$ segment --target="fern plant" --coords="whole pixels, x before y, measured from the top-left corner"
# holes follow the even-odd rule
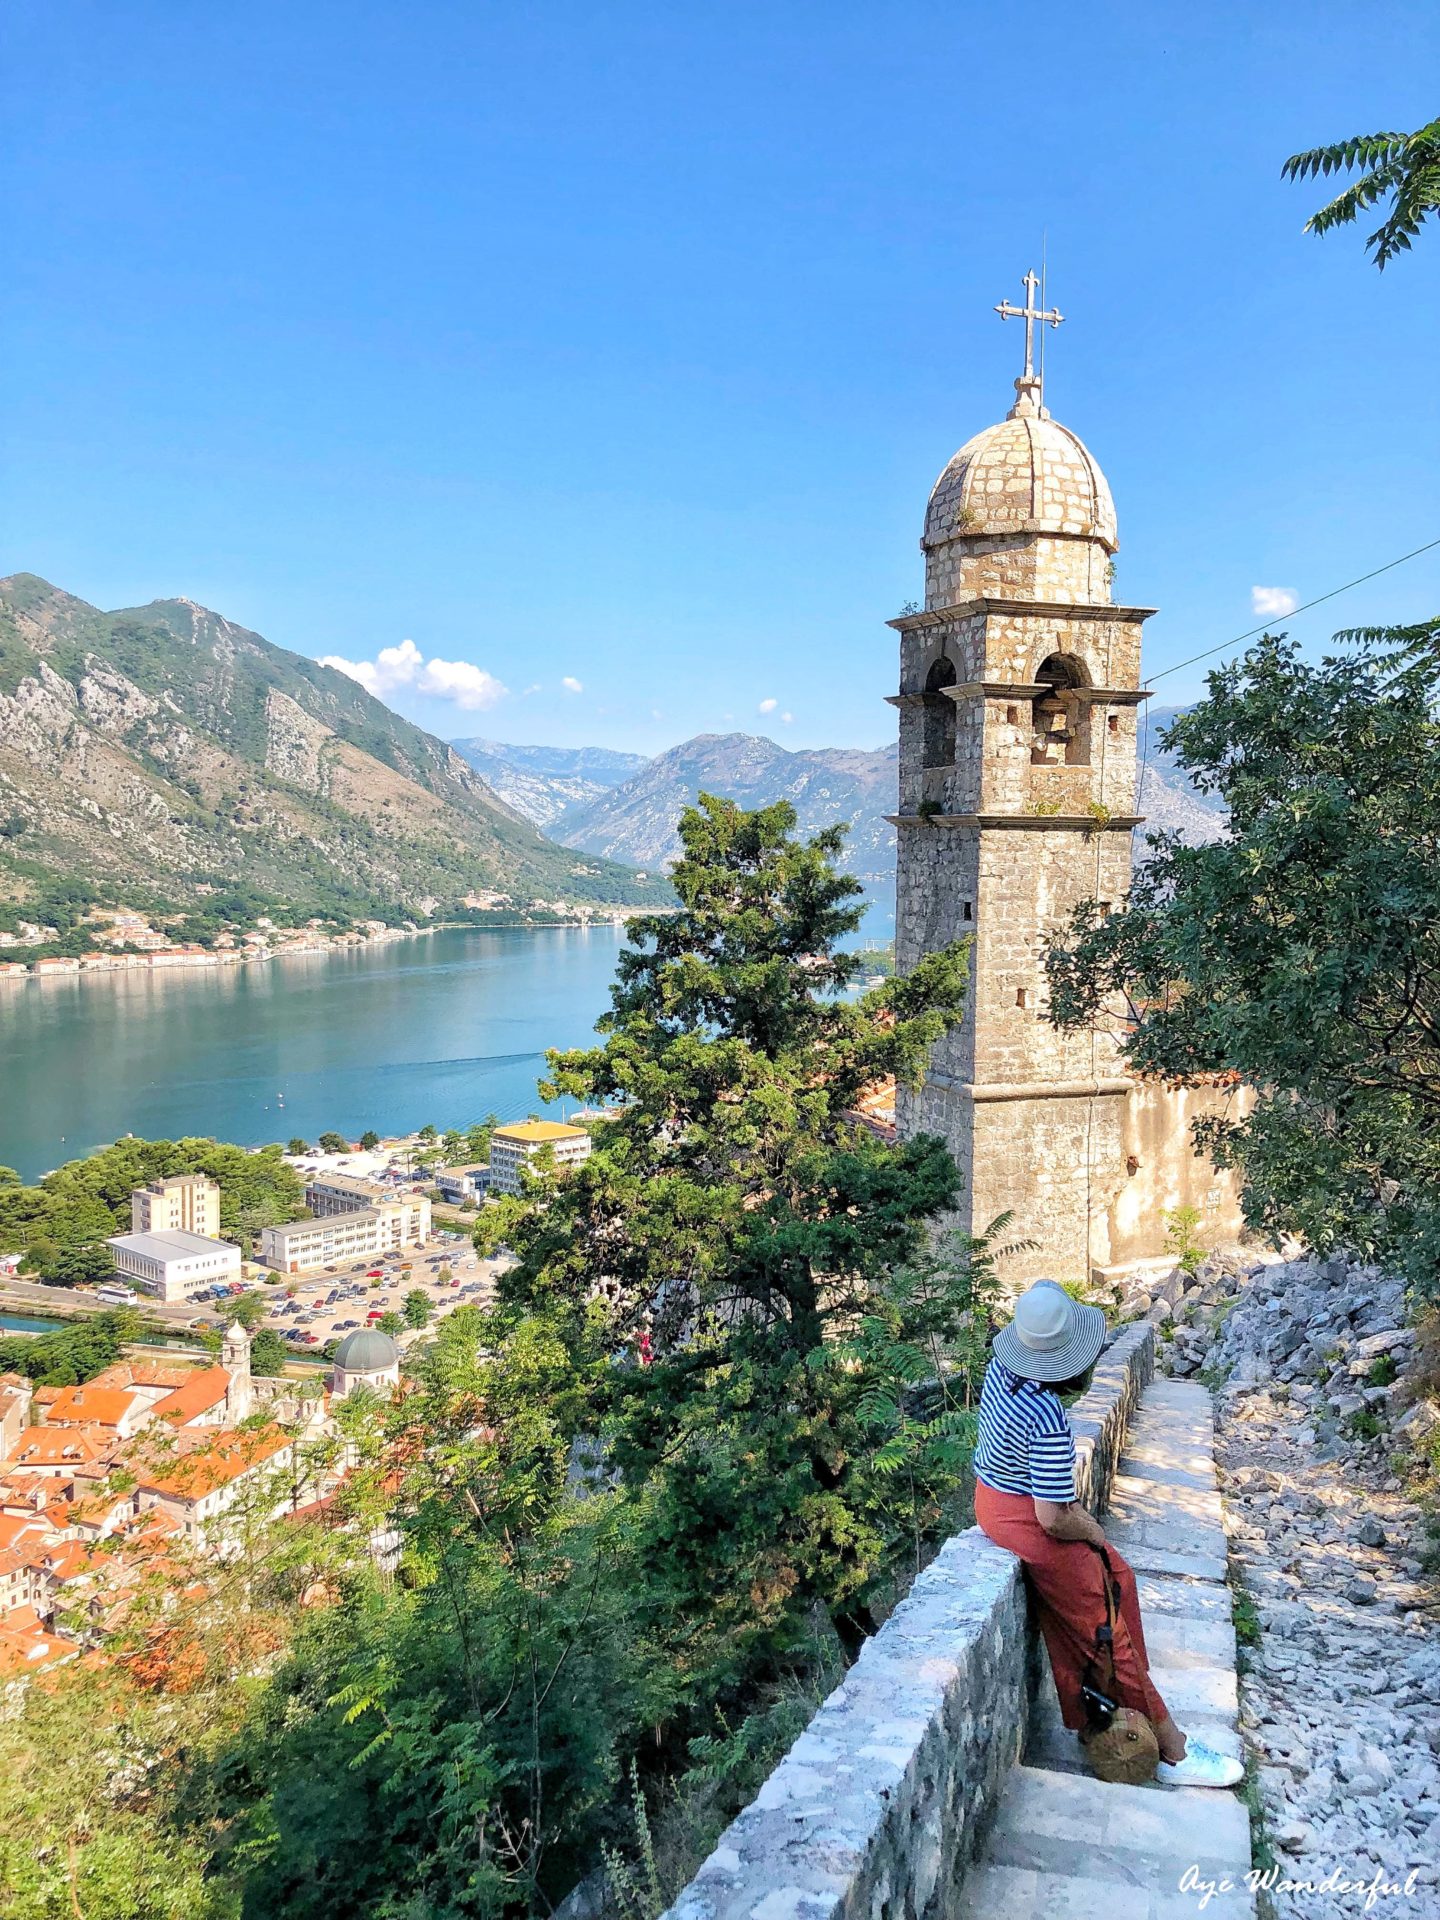
[[[1365,243],[1379,270],[1399,253],[1408,250],[1422,223],[1440,207],[1440,118],[1411,133],[1384,132],[1352,138],[1293,155],[1284,164],[1282,176],[1295,181],[1360,171],[1360,178],[1310,218],[1304,230],[1320,235],[1355,221],[1360,214],[1388,197],[1390,204],[1387,217]]]
[[[979,1235],[955,1231],[940,1237],[926,1257],[892,1274],[852,1339],[833,1350],[836,1361],[859,1372],[866,1382],[856,1409],[860,1425],[878,1441],[871,1459],[877,1471],[888,1476],[910,1468],[958,1471],[968,1464],[975,1437],[976,1403],[1004,1288],[997,1269],[1002,1260],[1034,1244],[1023,1240],[998,1245],[1013,1216],[1004,1212]]]

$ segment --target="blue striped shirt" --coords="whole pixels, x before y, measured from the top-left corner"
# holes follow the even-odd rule
[[[1075,1499],[1075,1442],[1066,1411],[1057,1393],[1037,1383],[1024,1380],[1015,1391],[1009,1390],[1016,1378],[997,1358],[991,1357],[983,1382],[978,1415],[978,1440],[972,1463],[976,1476],[994,1490],[1065,1504]]]

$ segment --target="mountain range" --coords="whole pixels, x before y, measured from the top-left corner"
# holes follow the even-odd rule
[[[514,747],[493,741],[453,743],[505,799],[566,846],[654,870],[678,856],[678,816],[702,790],[726,795],[751,808],[788,797],[796,807],[798,826],[807,834],[840,820],[851,823],[842,866],[860,880],[866,896],[885,919],[893,913],[895,831],[885,817],[897,807],[897,748],[787,750],[767,738],[734,733],[699,735],[648,761],[627,755],[600,756],[596,750]],[[1158,709],[1141,724],[1141,808],[1149,831],[1175,831],[1193,843],[1215,838],[1223,829],[1225,814],[1212,798],[1200,795],[1157,737],[1183,708]]]
[[[482,738],[453,740],[454,747],[504,802],[543,830],[568,808],[582,805],[619,785],[651,763],[646,755],[590,747],[572,748],[509,745]]]
[[[143,897],[178,908],[205,891],[236,888],[314,913],[346,916],[444,913],[475,893],[502,892],[523,908],[536,900],[640,905],[672,898],[664,879],[552,844],[520,810],[500,798],[453,747],[398,716],[345,674],[283,649],[184,598],[106,613],[28,573],[0,580],[0,902],[11,910],[78,882],[116,899]]]

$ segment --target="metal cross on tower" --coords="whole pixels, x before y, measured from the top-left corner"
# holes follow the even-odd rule
[[[1023,318],[1025,322],[1025,354],[1024,379],[1034,378],[1033,349],[1033,330],[1035,322],[1048,323],[1055,327],[1062,323],[1064,317],[1057,309],[1041,310],[1035,305],[1035,293],[1040,284],[1039,278],[1032,269],[1023,278],[1022,283],[1028,292],[1025,307],[1016,307],[1006,300],[999,303],[994,310],[1004,319]]]

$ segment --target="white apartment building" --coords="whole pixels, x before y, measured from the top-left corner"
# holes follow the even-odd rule
[[[436,1186],[446,1201],[454,1205],[476,1202],[483,1198],[489,1181],[489,1164],[477,1162],[441,1170],[436,1176]]]
[[[132,1234],[157,1234],[180,1233],[216,1239],[220,1231],[220,1187],[204,1173],[158,1179],[131,1193]]]
[[[166,1302],[184,1302],[204,1289],[241,1280],[242,1263],[240,1249],[232,1243],[187,1231],[141,1232],[111,1237],[107,1243],[112,1252],[117,1273],[139,1289]]]
[[[375,1206],[343,1210],[318,1219],[298,1221],[262,1229],[260,1257],[265,1265],[284,1273],[303,1273],[333,1265],[350,1264],[360,1259],[398,1254],[430,1237],[431,1209],[428,1197],[406,1197]]]
[[[489,1191],[501,1194],[518,1194],[521,1190],[521,1174],[544,1148],[552,1149],[556,1171],[570,1170],[588,1158],[591,1150],[591,1137],[583,1128],[551,1121],[529,1121],[496,1129],[490,1138]]]
[[[393,1189],[381,1183],[338,1173],[316,1174],[307,1183],[305,1191],[306,1204],[317,1218],[325,1218],[362,1209],[369,1209],[390,1203],[395,1198]]]

